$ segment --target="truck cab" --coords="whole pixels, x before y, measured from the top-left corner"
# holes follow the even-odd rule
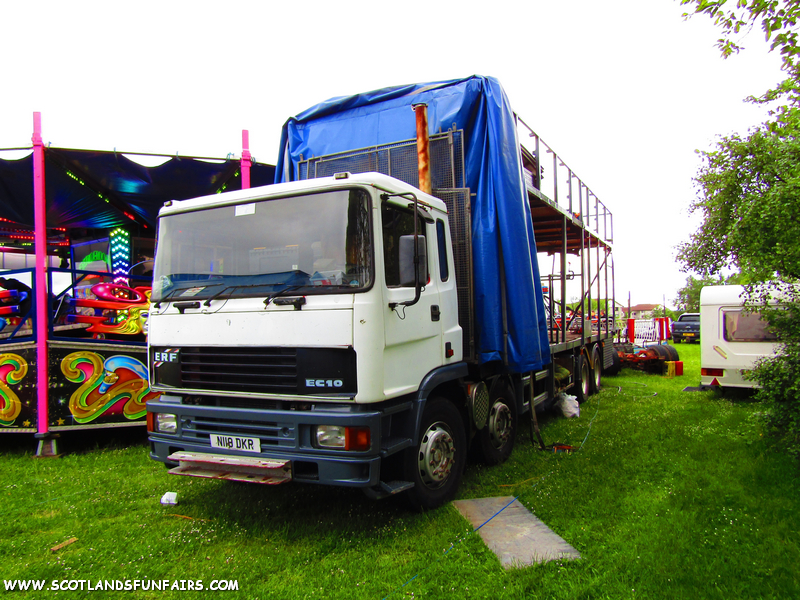
[[[408,411],[407,403],[427,394],[419,383],[460,371],[462,344],[445,203],[389,176],[374,174],[344,175],[233,192],[171,204],[161,211],[150,320],[150,350],[152,389],[164,392],[150,407],[152,457],[189,474],[216,467],[238,451],[254,458],[244,478],[299,479],[340,485],[377,486],[379,456],[388,457],[413,443],[393,422],[391,415]]]

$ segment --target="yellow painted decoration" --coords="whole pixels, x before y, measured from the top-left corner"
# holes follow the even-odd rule
[[[21,404],[18,397],[8,384],[15,385],[21,382],[28,372],[28,364],[22,357],[16,354],[8,353],[0,354],[0,399],[3,403],[0,407],[0,425],[8,426],[12,425],[21,412]],[[13,367],[9,370],[3,368],[9,366]]]

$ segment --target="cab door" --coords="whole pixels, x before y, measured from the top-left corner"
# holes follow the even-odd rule
[[[400,237],[414,235],[414,216],[412,208],[390,202],[384,202],[380,210],[384,274],[383,281],[375,283],[382,286],[384,299],[384,394],[388,398],[416,391],[424,376],[434,368],[441,364],[442,330],[440,319],[441,311],[440,293],[437,278],[433,274],[432,266],[435,255],[436,233],[432,220],[417,215],[417,232],[426,249],[426,261],[423,278],[425,282],[417,302],[407,307],[400,303],[413,300],[415,296],[415,287],[402,284],[400,269]]]

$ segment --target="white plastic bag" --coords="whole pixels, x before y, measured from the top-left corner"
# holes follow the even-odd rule
[[[565,418],[580,417],[580,407],[576,396],[569,395],[561,393],[557,397],[556,402]]]

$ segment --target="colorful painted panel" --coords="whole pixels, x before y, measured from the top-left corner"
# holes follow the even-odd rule
[[[50,354],[49,427],[54,430],[66,427],[97,426],[129,423],[138,420],[143,420],[146,414],[145,402],[161,395],[150,390],[147,372],[145,349],[118,349],[111,347],[99,349],[95,347],[64,347],[52,348]]]
[[[89,288],[76,289],[77,297],[69,300],[77,314],[67,315],[65,321],[69,323],[86,323],[90,325],[86,331],[93,334],[142,335],[150,304],[150,287],[131,288],[113,283],[104,282],[93,285]]]
[[[36,351],[35,346],[31,345],[27,347],[20,347],[16,346],[10,351],[4,348],[0,356],[0,432],[11,429],[23,431],[35,431],[37,423],[36,370],[35,361]]]

